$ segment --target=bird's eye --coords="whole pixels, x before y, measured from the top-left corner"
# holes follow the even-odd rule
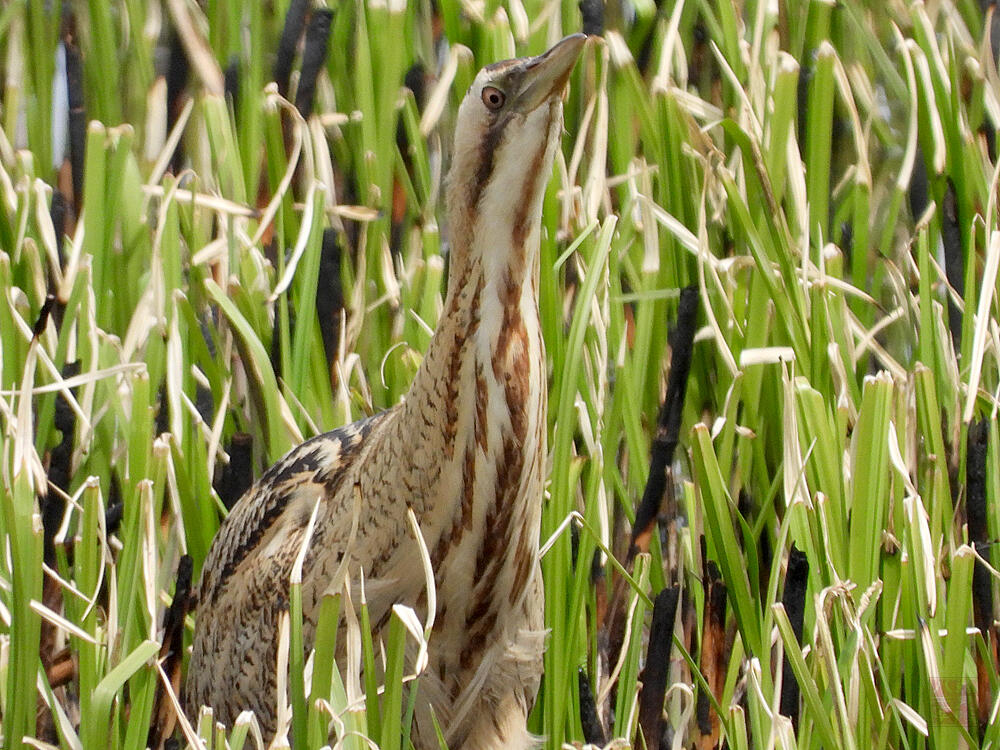
[[[482,100],[486,107],[492,111],[499,110],[503,105],[505,101],[505,94],[497,88],[492,86],[486,86],[482,91]]]

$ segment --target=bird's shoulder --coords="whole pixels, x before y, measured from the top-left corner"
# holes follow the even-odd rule
[[[199,596],[200,604],[212,603],[226,587],[242,563],[253,555],[266,557],[284,556],[280,539],[293,539],[300,527],[305,527],[317,500],[328,501],[337,496],[366,440],[390,414],[392,410],[382,412],[309,439],[294,448],[271,466],[234,506],[216,534],[203,568]]]

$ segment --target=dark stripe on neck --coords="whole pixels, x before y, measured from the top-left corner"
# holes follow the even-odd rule
[[[545,184],[539,185],[539,179],[544,163],[550,140],[549,133],[546,133],[546,138],[539,146],[533,157],[524,179],[522,190],[524,198],[517,207],[512,226],[513,247],[521,248],[523,261],[523,254],[527,239],[533,224],[540,222],[540,216],[534,214],[536,196],[535,190],[545,190]]]
[[[474,213],[478,213],[480,201],[493,174],[496,154],[500,146],[506,126],[510,120],[510,113],[501,116],[489,126],[481,142],[479,150],[479,167],[476,173],[475,183],[469,204],[472,208]]]

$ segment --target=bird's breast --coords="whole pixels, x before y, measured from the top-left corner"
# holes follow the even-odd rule
[[[487,285],[482,291],[478,323],[471,335],[455,344],[462,349],[461,386],[449,411],[455,417],[453,460],[442,478],[441,522],[428,524],[434,531],[431,556],[440,605],[435,626],[436,637],[462,646],[456,650],[440,649],[435,667],[443,681],[462,685],[461,674],[477,668],[489,648],[507,643],[523,617],[521,612],[536,570],[545,450],[546,394],[544,348],[533,296]]]

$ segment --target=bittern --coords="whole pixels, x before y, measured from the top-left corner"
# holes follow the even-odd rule
[[[202,571],[185,699],[189,713],[210,704],[221,722],[230,723],[245,709],[253,710],[267,734],[275,733],[279,619],[288,606],[289,576],[320,497],[302,573],[303,625],[306,649],[314,642],[320,599],[340,582],[333,580],[338,569],[361,570],[371,620],[377,630],[388,622],[394,603],[426,608],[426,587],[417,541],[408,524],[408,509],[415,513],[433,565],[437,605],[427,668],[420,679],[414,733],[416,748],[438,747],[428,707],[432,709],[452,748],[525,748],[533,742],[525,723],[540,682],[544,636],[542,583],[538,549],[546,444],[546,363],[538,310],[540,214],[543,196],[561,135],[563,90],[587,37],[571,35],[542,55],[490,64],[478,73],[459,109],[446,194],[451,251],[448,287],[440,321],[405,399],[387,411],[306,441],[273,465],[234,507],[217,534]]]

